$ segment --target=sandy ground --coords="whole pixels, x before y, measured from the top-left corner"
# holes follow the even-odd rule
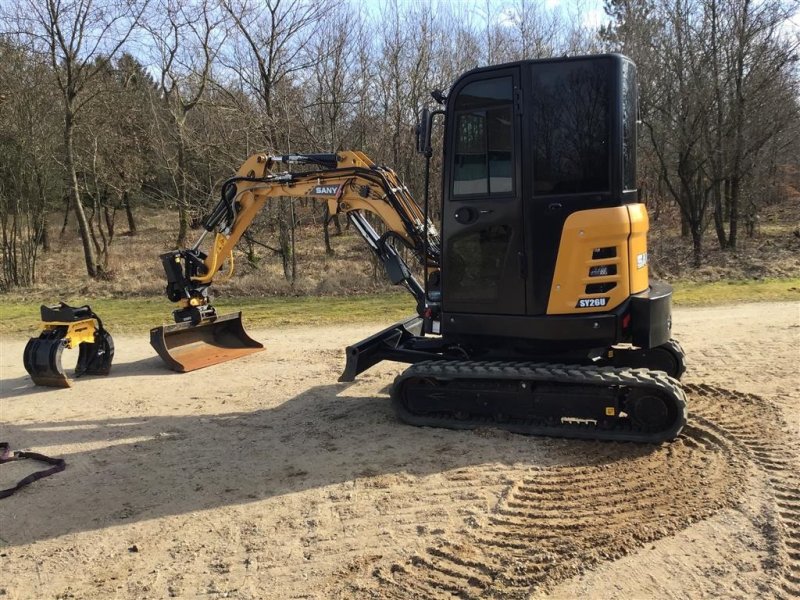
[[[117,354],[111,376],[80,379],[72,390],[34,388],[21,365],[24,340],[1,340],[0,441],[68,459],[67,471],[37,482],[0,505],[0,596],[11,598],[344,598],[535,597],[573,598],[800,597],[800,304],[781,303],[675,311],[676,333],[689,355],[690,424],[678,440],[663,447],[529,438],[492,430],[465,432],[415,428],[399,424],[390,410],[386,388],[403,366],[386,363],[364,373],[355,384],[335,383],[343,361],[342,347],[374,332],[379,326],[253,331],[268,349],[240,360],[184,375],[166,372],[143,336],[116,338]],[[6,487],[36,467],[26,460],[0,468],[0,487]]]

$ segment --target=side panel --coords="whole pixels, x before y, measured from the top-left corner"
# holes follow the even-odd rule
[[[547,314],[565,314],[606,312],[620,305],[630,296],[629,238],[631,233],[630,215],[627,206],[579,211],[569,216],[565,223],[560,242],[548,307]]]
[[[647,290],[649,284],[647,236],[649,228],[649,220],[645,204],[631,204],[626,206],[629,212],[631,227],[631,233],[629,241],[630,271],[630,286],[631,294],[636,294]]]

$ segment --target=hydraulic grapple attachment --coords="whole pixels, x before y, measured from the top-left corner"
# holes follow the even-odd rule
[[[79,377],[85,374],[98,375],[107,375],[110,370],[114,354],[114,346],[112,337],[103,327],[102,322],[89,306],[72,307],[62,302],[58,305],[50,307],[41,305],[42,333],[36,338],[31,338],[25,348],[23,358],[25,368],[35,384],[52,387],[70,387],[72,382],[66,374],[61,363],[61,357],[64,349],[79,348],[79,355],[74,376]]]
[[[150,332],[150,343],[169,368],[178,372],[187,372],[224,362],[263,350],[263,345],[249,337],[244,330],[241,318],[241,312],[212,317],[197,324],[185,322],[153,328]]]

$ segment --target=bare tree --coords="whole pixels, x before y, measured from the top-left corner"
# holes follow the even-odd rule
[[[30,285],[36,280],[39,249],[49,250],[47,219],[47,207],[60,195],[61,179],[52,167],[57,145],[59,126],[58,119],[51,114],[52,103],[58,101],[46,61],[22,49],[0,42],[0,153],[4,157],[0,164],[0,254],[3,258],[0,273],[0,288]]]
[[[222,4],[237,32],[222,58],[223,65],[238,78],[247,92],[258,98],[260,106],[260,121],[257,125],[261,133],[263,144],[270,149],[280,147],[290,149],[292,118],[296,116],[288,113],[292,103],[282,103],[279,94],[290,94],[292,77],[299,72],[310,69],[314,59],[308,44],[319,30],[322,21],[333,5],[332,0],[222,0]],[[285,278],[290,281],[295,280],[294,239],[294,215],[287,201],[279,201],[277,219],[280,247]]]
[[[74,132],[82,111],[96,98],[100,90],[88,91],[88,86],[104,69],[107,61],[112,60],[127,42],[145,10],[148,0],[132,0],[124,2],[89,0],[21,0],[12,19],[21,42],[36,51],[46,53],[49,57],[62,100],[63,122],[64,160],[69,189],[81,236],[87,272],[92,278],[102,275],[104,270],[92,241],[90,229],[82,201],[75,163]]]
[[[798,101],[794,90],[796,45],[779,33],[789,14],[787,5],[779,0],[767,0],[757,3],[750,0],[610,0],[606,6],[615,23],[600,33],[612,46],[632,56],[640,67],[641,111],[648,138],[642,155],[655,157],[660,183],[679,206],[683,220],[692,236],[694,263],[698,267],[702,259],[702,238],[708,223],[713,221],[720,248],[735,248],[743,193],[757,185],[754,176],[765,171],[758,167],[771,144],[780,142],[781,132],[798,118]],[[757,203],[751,200],[745,208],[748,216],[757,211]]]
[[[159,86],[161,97],[171,122],[165,130],[174,132],[175,158],[170,162],[175,195],[178,209],[179,223],[176,247],[185,247],[189,227],[190,185],[187,131],[187,118],[201,101],[209,81],[212,65],[225,38],[225,34],[219,26],[221,19],[213,13],[207,0],[194,4],[180,0],[160,0],[155,16],[146,24],[156,50],[156,64],[161,74]]]

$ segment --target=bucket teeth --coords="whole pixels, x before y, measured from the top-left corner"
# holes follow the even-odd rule
[[[241,318],[241,312],[216,317],[195,325],[187,322],[153,328],[150,332],[151,345],[169,368],[178,372],[188,372],[245,356],[263,350],[263,345],[249,337],[244,329]]]

